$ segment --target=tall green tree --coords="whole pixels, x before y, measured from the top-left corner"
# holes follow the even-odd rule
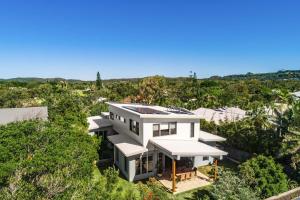
[[[247,161],[240,166],[240,175],[254,190],[258,192],[261,198],[266,198],[284,192],[288,191],[288,182],[286,174],[283,172],[283,168],[280,164],[276,163],[272,157],[268,157],[260,155]]]
[[[97,72],[96,82],[96,86],[99,91],[102,87],[102,82],[100,74],[100,72]]]

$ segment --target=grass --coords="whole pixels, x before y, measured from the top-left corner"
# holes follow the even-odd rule
[[[212,187],[210,186],[203,186],[205,187],[198,188],[187,192],[181,193],[177,195],[175,195],[175,199],[178,200],[192,200],[199,199],[200,195],[202,198],[204,195],[208,195],[209,193],[209,189]]]
[[[228,159],[227,160],[226,158],[218,162],[218,166],[222,168],[222,170],[224,170],[228,171],[228,170],[232,171],[236,171],[238,169],[238,165],[232,161]],[[199,171],[205,175],[209,177],[211,177],[211,174],[210,173],[215,166],[213,165],[208,165],[206,166],[202,166],[198,168]]]

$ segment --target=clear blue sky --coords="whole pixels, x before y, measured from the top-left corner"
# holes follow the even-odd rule
[[[95,79],[96,72],[100,71],[103,78],[140,77],[158,74],[168,76],[187,76],[191,70],[196,72],[201,77],[251,72],[261,72],[276,71],[282,69],[300,69],[300,1],[281,0],[253,0],[249,1],[213,0],[200,1],[184,0],[180,1],[172,0],[103,1],[97,0],[0,0],[0,78],[23,77],[59,77],[89,80]]]

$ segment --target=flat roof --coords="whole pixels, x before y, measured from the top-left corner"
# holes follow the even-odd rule
[[[90,116],[92,117],[88,117],[87,120],[88,124],[89,124],[88,129],[89,131],[98,130],[96,129],[107,127],[112,126],[112,123],[110,122],[111,121],[100,116]]]
[[[124,106],[122,107],[136,112],[137,112],[141,114],[163,114],[165,115],[170,114],[159,110],[157,110],[149,107],[143,106],[145,107],[128,106]]]
[[[141,154],[148,151],[148,149],[139,144],[139,143],[126,134],[119,134],[117,135],[107,136],[108,140],[114,144],[126,157],[129,157],[134,155]]]
[[[217,135],[216,135],[203,131],[200,130],[199,138],[201,141],[208,142],[217,142],[226,141],[226,139]]]
[[[116,107],[120,109],[122,109],[137,115],[141,118],[169,118],[190,119],[200,119],[200,117],[183,108],[167,107],[158,106],[154,105],[137,104],[131,103],[129,104],[123,103],[107,102],[108,105]]]
[[[191,157],[192,156],[222,156],[227,155],[227,152],[220,150],[216,148],[200,142],[193,140],[183,140],[169,139],[154,138],[150,139],[150,141],[153,145],[165,151],[169,154],[173,156]]]

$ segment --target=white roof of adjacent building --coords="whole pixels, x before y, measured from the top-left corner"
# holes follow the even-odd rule
[[[213,121],[217,124],[218,124],[222,121],[234,121],[242,119],[246,117],[246,111],[236,107],[226,107],[224,108],[215,109],[203,108],[199,108],[196,110],[190,112],[192,112],[196,115],[200,117],[201,119],[205,119],[207,121]]]
[[[125,134],[117,134],[119,135],[115,135],[109,136],[107,137],[109,141],[113,143],[123,154],[127,157],[139,154],[141,154],[148,151],[148,149],[144,147],[137,142],[129,136]]]
[[[36,119],[47,120],[48,118],[48,111],[47,107],[29,107],[27,108],[8,108],[0,109],[0,125],[8,124],[9,123],[18,121],[31,120]]]
[[[291,94],[295,95],[293,96],[300,97],[300,91],[298,91]]]
[[[203,131],[200,130],[199,139],[204,142],[217,142],[226,141],[226,139],[222,137],[216,135]]]
[[[87,120],[89,125],[88,130],[91,131],[101,128],[112,126],[112,123],[110,122],[111,121],[100,116],[91,116],[93,117],[88,117]]]
[[[183,118],[196,119],[200,119],[200,118],[190,111],[183,108],[169,107],[165,107],[153,105],[135,104],[131,103],[131,104],[118,103],[112,102],[107,102],[108,105],[116,107],[139,116],[141,118],[167,118],[165,119],[172,118],[179,118],[179,119]]]
[[[98,102],[103,102],[107,101],[107,98],[105,97],[99,97],[98,100]]]
[[[226,154],[228,153],[218,149],[198,141],[192,140],[182,140],[157,138],[153,138],[149,140],[153,145],[165,151],[170,155],[175,156],[183,156],[181,157],[188,156],[221,156],[228,155]]]

